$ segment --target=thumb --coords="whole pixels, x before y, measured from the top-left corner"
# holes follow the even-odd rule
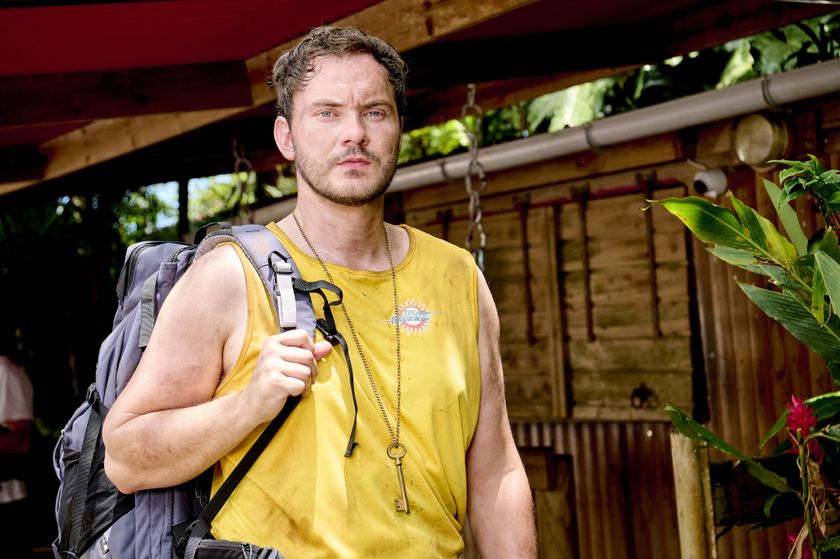
[[[330,342],[323,340],[314,344],[314,348],[313,355],[316,361],[319,361],[328,355],[332,350],[332,346]]]

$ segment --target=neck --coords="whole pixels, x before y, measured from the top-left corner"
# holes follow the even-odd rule
[[[381,199],[369,205],[354,207],[343,206],[314,196],[303,196],[299,194],[295,213],[304,233],[317,252],[317,256],[325,262],[355,269],[382,271],[390,268],[384,230],[384,201]],[[297,246],[306,252],[311,253],[305,239],[301,235],[294,221],[294,217],[290,215],[278,224]]]

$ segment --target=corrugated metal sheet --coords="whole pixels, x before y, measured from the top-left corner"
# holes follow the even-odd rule
[[[629,559],[654,557],[669,558],[679,556],[679,544],[676,538],[676,509],[673,496],[673,481],[670,464],[669,424],[661,423],[518,423],[513,426],[517,444],[522,447],[552,447],[557,454],[572,456],[573,466],[579,558]],[[542,550],[544,557],[570,557],[567,550]]]

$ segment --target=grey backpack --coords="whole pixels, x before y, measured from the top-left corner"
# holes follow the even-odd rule
[[[194,260],[221,243],[232,241],[238,243],[260,274],[268,293],[273,294],[281,331],[302,327],[314,337],[316,326],[332,344],[341,344],[347,357],[345,341],[337,334],[329,307],[341,301],[341,291],[326,282],[307,282],[302,280],[288,252],[277,237],[264,226],[220,224],[210,233],[208,225],[197,232],[194,243],[146,241],[129,246],[117,286],[118,306],[111,331],[100,347],[94,383],[89,387],[85,400],[74,412],[65,427],[53,453],[53,465],[59,481],[56,504],[57,537],[52,546],[56,559],[94,558],[135,559],[171,559],[173,544],[172,528],[196,517],[207,503],[197,489],[207,491],[206,484],[195,480],[177,487],[144,491],[129,495],[120,493],[105,475],[101,429],[106,413],[133,374],[151,334],[157,313],[173,286]],[[323,299],[325,319],[315,320],[310,293],[319,293]],[[339,299],[329,302],[322,289],[332,291]],[[291,397],[283,409],[288,413],[298,401]],[[350,447],[355,432],[354,419]]]

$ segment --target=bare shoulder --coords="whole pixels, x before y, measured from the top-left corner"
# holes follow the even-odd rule
[[[489,342],[497,343],[499,339],[499,317],[496,305],[493,296],[482,272],[478,270],[478,297],[480,324],[480,330],[484,330],[486,335],[490,336]]]
[[[175,285],[160,309],[148,346],[134,375],[116,403],[121,407],[126,406],[134,413],[142,413],[153,408],[161,409],[182,407],[210,400],[224,371],[226,348],[231,346],[231,338],[242,330],[242,325],[247,319],[247,298],[243,269],[236,251],[230,246],[223,245],[198,258]]]
[[[195,260],[176,286],[181,285],[189,286],[194,289],[201,289],[213,292],[235,289],[243,286],[242,281],[242,266],[238,255],[231,244],[223,244]]]
[[[477,281],[479,320],[479,354],[481,367],[482,387],[482,404],[489,404],[495,401],[495,406],[503,402],[503,377],[499,345],[500,337],[500,327],[498,311],[492,294],[483,274],[479,269],[477,276]]]

